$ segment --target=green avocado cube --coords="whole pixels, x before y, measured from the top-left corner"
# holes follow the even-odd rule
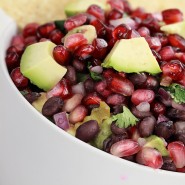
[[[157,74],[161,72],[160,66],[155,58],[152,53],[147,42],[146,42],[145,38],[141,37],[137,38],[127,39],[122,39],[116,42],[116,43],[110,52],[107,56],[102,64],[103,67],[108,68],[113,68],[118,71],[120,72],[133,73],[147,72],[151,74]]]

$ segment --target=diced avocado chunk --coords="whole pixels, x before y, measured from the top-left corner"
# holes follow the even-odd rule
[[[157,149],[161,154],[163,156],[167,156],[169,155],[168,151],[165,146],[164,143],[164,141],[159,137],[155,135],[152,135],[147,138],[146,139],[147,142],[146,143],[144,146],[145,147],[149,147]]]
[[[41,95],[37,100],[32,103],[33,107],[37,110],[42,113],[42,110],[43,106],[47,100],[47,98],[46,93],[43,92],[39,94],[41,94]]]
[[[174,23],[174,24],[165,25],[160,28],[161,30],[162,31],[163,31],[169,34],[178,34],[183,37],[185,38],[185,21],[181,21],[183,22]]]
[[[22,56],[20,64],[20,69],[22,74],[29,79],[30,79],[31,83],[35,84],[35,85],[44,90],[47,91],[51,89],[60,81],[67,71],[67,69],[56,62],[53,57],[53,50],[56,45],[49,41],[45,41],[47,42],[41,42],[34,44],[31,45],[27,47]]]
[[[91,25],[82,25],[84,26],[80,26],[73,29],[69,31],[63,39],[64,45],[64,46],[66,45],[66,41],[68,40],[67,38],[73,34],[80,33],[82,33],[85,38],[87,39],[88,43],[88,44],[92,44],[93,40],[98,37],[97,36],[97,35],[95,27]]]
[[[107,68],[111,68],[111,67],[120,72],[133,73],[147,72],[151,74],[156,74],[161,72],[160,66],[155,58],[152,53],[147,42],[146,42],[145,38],[141,37],[137,38],[127,39],[122,39],[116,42],[116,43],[108,55],[105,59],[102,65],[103,67]]]
[[[103,144],[104,140],[105,140],[112,134],[111,129],[110,127],[112,122],[111,118],[109,118],[105,120],[101,123],[103,124],[100,124],[100,131],[94,140],[94,143],[93,143],[97,148],[102,149],[103,149]]]
[[[68,3],[65,8],[65,14],[68,16],[72,16],[79,13],[86,12],[86,10],[87,10],[89,6],[93,5],[97,5],[101,7],[102,9],[106,11],[107,10],[109,9],[108,3],[107,5],[105,1],[103,2],[104,1],[94,0],[75,0],[73,1]]]

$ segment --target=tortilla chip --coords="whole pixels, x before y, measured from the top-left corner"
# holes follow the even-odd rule
[[[69,0],[0,0],[0,8],[4,9],[7,13],[15,19],[17,23],[21,28],[25,26],[26,24],[31,22],[44,23],[65,18],[64,10],[65,4],[69,2]]]

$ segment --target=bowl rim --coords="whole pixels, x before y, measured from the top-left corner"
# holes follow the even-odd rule
[[[146,171],[146,172],[150,173],[150,172],[164,175],[169,176],[180,177],[184,176],[184,173],[177,172],[173,172],[160,169],[156,169],[133,162],[128,161],[112,155],[103,151],[84,142],[78,139],[60,128],[54,124],[45,117],[32,106],[21,94],[12,81],[9,75],[5,62],[5,56],[6,50],[8,47],[10,43],[10,41],[13,35],[15,35],[17,31],[17,27],[15,21],[0,9],[0,22],[2,18],[3,19],[8,21],[7,22],[0,31],[1,44],[0,45],[0,71],[2,71],[3,72],[4,80],[8,82],[12,89],[16,94],[18,99],[23,102],[26,106],[28,106],[32,114],[38,117],[38,119],[42,119],[46,124],[45,126],[49,127],[53,130],[59,133],[76,144],[80,145],[85,148],[91,152],[96,153],[99,155],[103,156],[107,160],[111,160],[112,162],[116,162],[120,165],[130,166],[134,168],[138,168],[138,170]]]

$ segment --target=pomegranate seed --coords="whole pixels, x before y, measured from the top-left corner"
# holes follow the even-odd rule
[[[82,103],[86,106],[93,105],[99,105],[102,100],[100,96],[95,92],[91,93],[90,93],[85,96],[82,101],[84,102]]]
[[[97,36],[100,38],[105,38],[107,35],[108,34],[107,27],[103,22],[97,19],[95,20],[92,22],[91,21],[91,25],[92,25],[96,28]]]
[[[12,79],[12,80],[16,86],[16,87],[20,88],[24,88],[28,86],[28,84],[29,80],[25,77],[24,77],[20,71],[20,68],[18,67],[13,70],[12,71],[10,75]]]
[[[71,98],[66,100],[64,103],[63,109],[61,110],[68,112],[70,112],[79,105],[80,105],[81,101],[83,97],[83,95],[81,94],[74,94]]]
[[[61,44],[61,41],[64,36],[64,35],[60,30],[56,29],[54,30],[50,33],[49,38],[51,41],[57,45]]]
[[[32,44],[37,43],[37,37],[35,36],[29,36],[25,38],[24,41],[26,46],[28,46]]]
[[[121,77],[116,77],[116,76],[112,78],[110,84],[109,83],[111,91],[116,93],[121,94],[125,96],[131,96],[134,91],[134,86],[131,81],[130,81],[127,79],[125,79]]]
[[[126,38],[126,36],[128,33],[130,29],[127,25],[123,24],[122,24],[118,26],[113,30],[112,35],[112,37],[117,40],[124,39]]]
[[[163,47],[159,52],[160,55],[162,60],[167,61],[172,60],[174,57],[175,53],[172,47],[170,46],[165,46],[167,47]]]
[[[135,30],[129,30],[126,36],[126,39],[128,39],[140,37],[140,34]]]
[[[160,41],[162,46],[166,46],[168,43],[168,38],[165,34],[160,32],[156,32],[155,34],[154,32],[154,37],[160,38],[159,39]]]
[[[103,96],[104,97],[108,97],[112,92],[111,91],[107,89],[107,84],[105,80],[101,81],[96,83],[94,89],[95,87],[96,92],[97,92]]]
[[[35,36],[36,35],[37,29],[39,26],[39,24],[35,23],[31,23],[29,24],[28,24],[24,27],[23,32],[24,39],[25,38],[31,36]]]
[[[108,105],[115,106],[119,104],[119,105],[122,104],[126,103],[127,99],[126,101],[126,97],[120,94],[111,94],[113,95],[109,95],[107,98],[106,102]]]
[[[156,51],[159,51],[161,48],[161,43],[159,38],[155,37],[147,37],[146,40],[148,43],[150,48]]]
[[[115,143],[111,146],[110,153],[115,156],[119,157],[123,157],[128,156],[135,154],[139,152],[140,148],[139,144],[135,141],[130,139],[124,139],[126,140],[122,140]]]
[[[149,37],[150,35],[150,30],[146,27],[141,27],[138,29],[138,33],[139,33],[141,37]]]
[[[92,58],[91,61],[91,65],[94,66],[100,66],[101,67],[102,60],[101,62],[101,60],[96,58]],[[93,57],[95,52],[94,50]]]
[[[113,78],[111,77],[115,76],[115,71],[114,70],[110,68],[111,69],[105,69],[103,72],[103,77],[106,79]]]
[[[160,28],[159,21],[155,19],[153,15],[151,14],[146,14],[146,17],[142,20],[142,24],[140,25],[145,26],[148,28],[153,31],[157,31],[161,29]]]
[[[184,64],[185,64],[185,53],[180,52],[176,52],[178,53],[175,53],[175,57],[179,60]]]
[[[11,45],[14,46],[20,45],[23,46],[24,44],[24,39],[22,35],[17,35],[13,37],[11,41]]]
[[[123,0],[108,0],[108,2],[110,5],[112,9],[116,9],[122,12],[124,11],[124,5]]]
[[[182,37],[178,35],[174,34],[173,35],[169,35],[168,38],[169,41],[172,46],[179,48],[183,51],[185,50],[185,39]]]
[[[46,24],[39,26],[37,30],[37,36],[40,38],[49,38],[50,33],[55,29],[55,24],[53,23],[46,23]]]
[[[166,108],[164,104],[160,102],[154,101],[156,102],[153,102],[151,106],[151,110],[153,111],[156,116],[158,116],[160,114],[164,114],[166,110]]]
[[[104,39],[97,38],[96,40],[95,38],[92,44],[93,45],[95,49],[93,55],[94,58],[101,59],[105,58],[107,51],[108,44],[107,43]]]
[[[103,20],[101,21],[105,21],[105,19],[104,10],[100,7],[97,5],[92,5],[87,9],[87,13],[88,13],[94,16],[98,19]]]
[[[173,60],[169,62],[164,64],[164,65],[161,66],[162,71],[164,76],[168,76],[174,80],[178,80],[181,79],[181,78],[183,74],[184,68],[182,64],[179,60]]]
[[[88,112],[86,108],[82,105],[79,105],[74,109],[73,110],[69,115],[69,119],[70,123],[74,124],[79,122],[83,121],[85,117],[86,117]]]
[[[71,93],[72,89],[71,91],[71,86],[70,86],[68,81],[64,78],[62,80],[53,87],[53,89],[51,89],[51,90],[47,92],[47,96],[48,98],[52,97],[57,96],[61,97],[63,99],[67,99],[71,97]]]
[[[69,81],[70,85],[73,85],[77,83],[77,76],[76,71],[74,67],[70,65],[68,65],[67,67],[66,65],[67,71],[64,77],[65,78]]]
[[[6,59],[6,64],[9,70],[11,70],[19,66],[20,62],[18,54],[15,52],[9,52],[6,56],[5,61]]]
[[[185,147],[183,143],[182,142],[174,141],[176,142],[169,143],[168,146],[168,150],[173,160],[175,165],[176,165],[177,168],[183,168],[185,165]]]
[[[163,20],[166,24],[170,24],[183,21],[183,13],[178,9],[169,9],[162,11]]]
[[[93,45],[87,44],[85,44],[80,46],[76,49],[78,50],[75,50],[74,54],[75,58],[76,58],[81,61],[85,61],[91,58],[93,54],[94,50],[95,49]]]
[[[82,61],[75,59],[75,61],[74,59],[72,63],[73,67],[77,70],[76,71],[80,72],[84,72],[86,69],[86,63]]]
[[[69,36],[68,35],[64,42],[64,46],[70,50],[70,51],[74,51],[75,50],[80,46],[84,44],[87,44],[88,42],[88,41],[85,37],[83,33],[75,33],[77,34],[73,34]]]
[[[143,102],[147,102],[150,103],[154,100],[155,96],[155,95],[154,91],[145,89],[139,89],[135,91],[132,93],[132,95],[131,99],[132,103],[135,103],[133,104],[138,105]]]
[[[147,79],[143,85],[142,87],[147,88],[145,89],[155,90],[159,87],[159,83],[156,77],[149,75],[148,75]]]
[[[181,78],[178,82],[185,87],[185,72],[184,72]]]
[[[87,15],[84,13],[80,13],[82,14],[78,14],[70,17],[65,21],[64,26],[67,31],[68,29],[68,31],[73,29],[84,24],[87,20]]]
[[[155,149],[146,147],[141,150],[141,151],[137,153],[136,158],[137,163],[157,169],[161,168],[163,164],[163,160],[161,154]]]
[[[181,168],[177,168],[176,172],[177,171],[178,172],[185,173],[185,167]]]
[[[116,9],[112,9],[109,13],[107,17],[108,20],[115,20],[121,18],[122,18],[123,14],[122,12]]]
[[[70,58],[70,53],[64,46],[60,45],[59,45],[55,47],[53,51],[53,56],[57,63],[61,64],[59,65],[64,65],[64,66],[68,64],[70,60],[71,56]]]

